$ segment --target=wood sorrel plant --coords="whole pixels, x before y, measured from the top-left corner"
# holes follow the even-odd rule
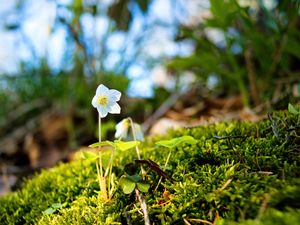
[[[114,186],[112,168],[113,161],[116,150],[124,151],[134,147],[136,148],[136,152],[139,160],[142,161],[140,155],[138,147],[140,142],[136,140],[144,140],[143,134],[139,125],[133,122],[131,118],[123,119],[116,127],[116,133],[115,137],[120,139],[119,140],[109,141],[101,141],[101,118],[106,117],[108,113],[119,114],[121,109],[117,102],[120,100],[121,94],[119,91],[105,87],[104,85],[100,84],[97,89],[95,95],[92,100],[92,104],[97,110],[99,114],[98,128],[99,142],[93,144],[89,146],[93,148],[98,147],[98,155],[91,152],[81,152],[84,159],[96,160],[97,175],[100,188],[101,198],[105,201],[110,201],[114,191]],[[132,188],[132,183],[129,183],[131,193],[135,189],[136,194],[141,204],[141,207],[144,215],[145,225],[150,225],[150,221],[146,203],[142,194],[138,191],[147,192],[150,186],[150,185],[144,183],[139,180],[135,180],[134,187]],[[111,152],[109,161],[105,160],[104,161],[102,156],[103,152],[101,148],[103,148],[113,150]],[[121,139],[127,136],[129,127],[132,131],[133,141],[122,142]],[[145,171],[141,165],[142,179],[144,180]],[[130,193],[126,190],[127,186],[125,181],[125,193]],[[107,165],[103,165],[104,162]],[[135,188],[136,184],[138,188]]]
[[[119,140],[115,140],[114,142],[108,141],[101,141],[101,119],[107,116],[108,113],[116,114],[120,113],[121,109],[117,102],[120,100],[121,94],[118,90],[110,89],[101,84],[97,88],[95,95],[92,100],[92,104],[97,110],[99,114],[98,128],[98,132],[99,138],[98,142],[91,145],[88,147],[94,148],[98,148],[98,154],[91,152],[82,152],[83,159],[95,160],[96,162],[97,176],[99,184],[100,190],[100,197],[105,201],[109,201],[112,197],[115,189],[114,185],[112,169],[113,162],[116,151],[125,151],[132,148],[137,147],[140,142],[136,141],[123,142]],[[107,158],[107,152],[111,155]]]
[[[118,91],[113,89],[109,89],[101,83],[97,88],[95,96],[93,97],[92,102],[93,107],[97,108],[98,114],[99,114],[98,119],[98,131],[99,143],[101,143],[101,118],[102,118],[106,117],[108,113],[117,114],[119,114],[121,110],[120,106],[118,105],[117,101],[119,101],[121,97],[121,93]],[[106,174],[103,173],[103,165],[101,147],[99,144],[98,149],[99,159],[96,160],[96,165],[99,184],[102,198],[106,201],[108,198],[106,187]]]
[[[166,160],[164,167],[165,168],[166,168],[169,162],[170,157],[173,149],[180,144],[185,143],[193,145],[197,143],[197,140],[193,138],[194,137],[188,135],[184,135],[184,136],[179,137],[168,140],[163,140],[156,142],[157,147],[158,146],[161,146],[169,149],[169,153]],[[162,180],[162,177],[161,177],[155,189],[155,191],[157,190]]]
[[[139,175],[128,176],[130,175],[124,175],[120,178],[120,182],[119,182],[122,189],[125,194],[129,194],[133,192],[135,189],[135,193],[140,203],[141,208],[144,216],[144,219],[145,225],[151,225],[147,205],[143,195],[139,192],[148,192],[150,185],[146,183],[143,182],[145,174],[146,174],[141,164],[141,171],[142,177],[141,179]],[[138,142],[138,140],[144,141],[144,136],[142,132],[141,128],[138,124],[134,123],[132,119],[129,117],[125,119],[124,119],[116,125],[116,129],[115,138],[119,138],[120,141],[122,138],[126,139],[128,135],[128,131],[131,127],[133,142]],[[135,145],[136,151],[137,156],[139,161],[143,161],[141,159],[139,150],[138,145]]]

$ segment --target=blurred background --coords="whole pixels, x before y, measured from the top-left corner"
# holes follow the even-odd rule
[[[1,0],[0,9],[0,188],[1,195],[17,187],[20,181],[19,177],[27,176],[44,167],[50,167],[61,161],[72,160],[73,152],[96,141],[97,137],[97,111],[91,106],[91,100],[98,85],[102,83],[109,87],[120,90],[123,94],[120,104],[122,109],[121,115],[110,115],[104,119],[102,129],[102,138],[113,139],[116,123],[128,116],[142,125],[146,134],[156,134],[164,132],[170,127],[193,126],[227,120],[239,120],[256,121],[265,117],[266,113],[276,109],[286,109],[289,102],[297,104],[300,98],[300,1],[296,0],[85,0],[13,0],[7,1]]]

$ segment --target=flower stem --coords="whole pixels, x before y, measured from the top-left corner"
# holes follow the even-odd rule
[[[137,141],[136,136],[136,134],[133,121],[132,120],[129,116],[128,119],[130,122],[130,124],[131,128],[134,141]],[[139,149],[137,144],[136,147],[135,145],[137,155],[139,160],[141,160]],[[142,164],[141,167],[141,171],[143,179],[146,173],[145,170],[144,171]]]
[[[102,164],[102,154],[100,145],[98,147],[99,160],[100,166],[100,173],[101,177],[103,177]],[[98,138],[99,144],[101,141],[101,118],[99,114],[98,121]]]
[[[100,161],[96,160],[96,164],[97,174],[98,181],[100,190],[101,190],[101,178],[100,171],[99,166],[100,168],[99,162]]]
[[[99,167],[100,177],[98,176],[100,188],[102,199],[106,201],[107,199],[106,181],[105,176],[103,176],[103,171],[102,154],[101,148],[99,145],[98,149],[99,159]],[[99,114],[98,121],[98,132],[99,144],[101,141],[101,118]]]
[[[111,187],[112,179],[112,167],[114,155],[113,151],[111,154],[110,160],[108,164],[108,166],[105,171],[104,177],[107,177],[108,175],[108,196],[110,200],[112,195],[113,190],[111,189],[114,187]]]
[[[108,193],[109,197],[108,195],[109,200],[111,199],[113,191],[113,187],[111,187],[111,183],[113,182],[112,177],[112,162],[111,160],[109,167],[110,167],[109,171],[108,186]],[[113,160],[113,154],[112,157],[111,157]],[[112,154],[114,153],[110,153]]]
[[[129,116],[128,119],[130,121],[130,125],[132,130],[132,133],[134,141],[138,141],[136,139],[136,134],[133,121],[132,120]],[[141,160],[140,154],[139,151],[137,144],[136,147],[136,152],[139,160]]]
[[[171,154],[172,149],[171,151],[170,149],[168,156],[167,155],[167,159],[164,166],[166,169],[166,167],[168,164]],[[156,192],[162,180],[162,177],[160,177],[159,181],[155,189]]]

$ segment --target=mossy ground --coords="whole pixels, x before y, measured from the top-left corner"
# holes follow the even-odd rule
[[[300,129],[299,118],[286,112],[278,112],[273,115],[273,121],[267,120],[256,123],[233,122],[171,131],[167,136],[153,138],[141,146],[142,155],[143,159],[150,159],[163,166],[170,150],[155,146],[155,141],[185,135],[190,135],[199,141],[193,146],[184,143],[172,150],[169,166],[166,171],[173,181],[163,180],[157,191],[154,190],[160,177],[154,172],[148,169],[147,181],[152,184],[150,191],[144,195],[148,205],[151,222],[155,224],[201,224],[201,220],[217,224],[256,224],[260,225],[279,224],[300,224]],[[99,189],[96,177],[96,169],[94,164],[87,161],[77,160],[71,163],[62,164],[52,169],[43,171],[33,179],[26,182],[22,189],[15,193],[10,194],[0,199],[0,224],[128,224],[129,218],[132,224],[143,224],[143,217],[139,212],[139,203],[135,198],[135,194],[124,195],[119,187],[110,203],[104,203],[97,198]],[[134,162],[136,150],[132,151],[118,154],[115,163],[114,172],[116,176],[115,182],[117,186],[119,177],[124,173],[124,165]],[[44,212],[55,203],[62,203],[62,207],[50,214]]]

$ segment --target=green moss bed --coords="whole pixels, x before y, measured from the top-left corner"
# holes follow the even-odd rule
[[[300,129],[299,118],[286,112],[277,112],[272,115],[272,120],[268,119],[257,123],[233,122],[170,131],[167,136],[150,138],[140,146],[143,159],[151,159],[162,167],[165,163],[169,150],[162,147],[155,146],[155,142],[164,139],[189,135],[198,140],[196,145],[182,144],[173,149],[168,167],[162,168],[172,180],[163,179],[157,190],[154,190],[160,178],[157,173],[146,166],[147,172],[147,182],[151,184],[149,192],[144,194],[152,224],[242,224],[247,225],[300,224]],[[96,168],[93,162],[78,159],[70,163],[61,164],[51,169],[43,171],[30,180],[26,181],[20,190],[0,198],[0,224],[131,224],[144,224],[143,216],[140,212],[140,206],[134,193],[125,195],[119,187],[110,202],[105,203],[98,198],[99,187],[97,181]],[[133,163],[136,158],[134,149],[124,152],[119,152],[116,158],[113,170],[115,174],[115,185],[118,186],[118,180],[125,172],[132,173],[140,166]]]

